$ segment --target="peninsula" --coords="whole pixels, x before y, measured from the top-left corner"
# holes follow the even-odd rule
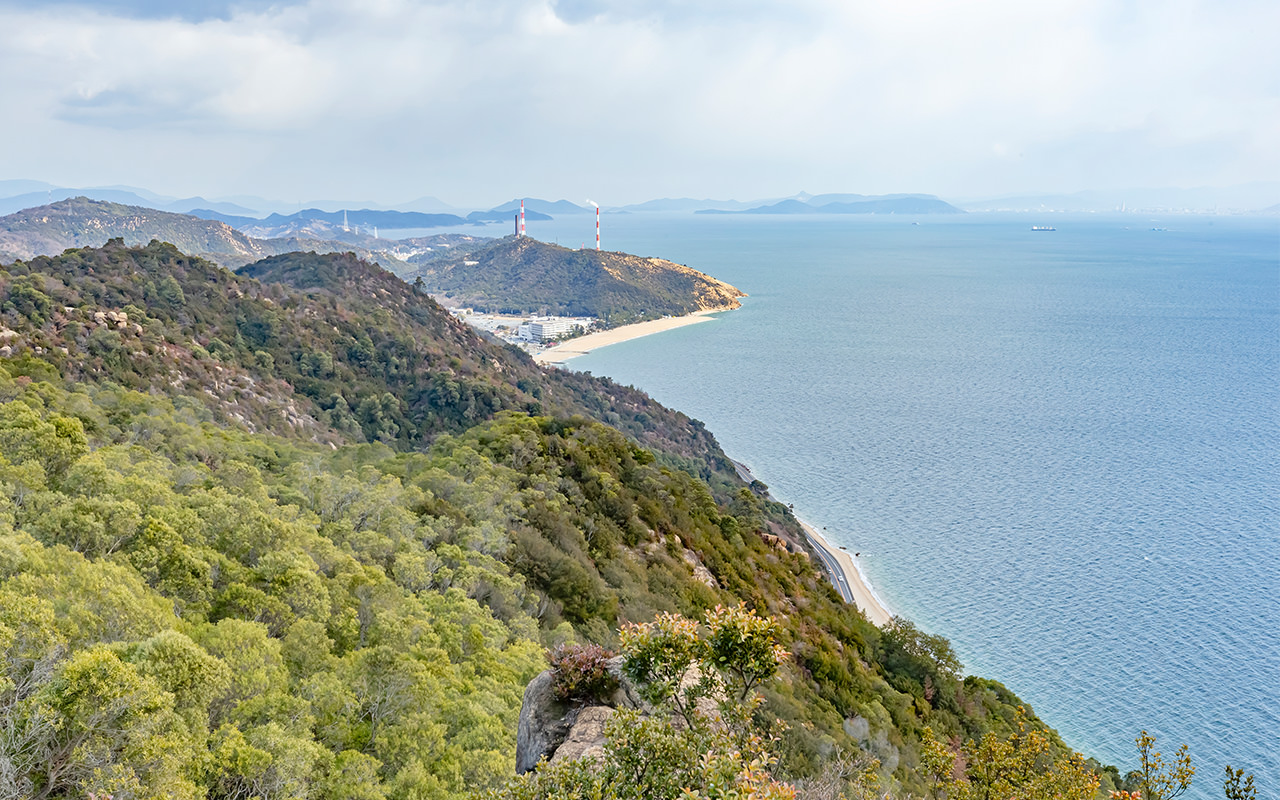
[[[607,327],[707,311],[737,309],[744,291],[684,265],[661,259],[608,251],[567,248],[522,236],[508,236],[458,256],[432,261],[404,277],[450,306],[464,306],[487,312],[543,314],[570,317],[596,317]]]

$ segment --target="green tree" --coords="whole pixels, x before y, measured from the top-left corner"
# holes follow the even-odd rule
[[[930,782],[931,797],[937,800],[1002,800],[1007,797],[1022,800],[1093,800],[1100,781],[1078,753],[1056,759],[1052,757],[1050,740],[1044,732],[1029,726],[1020,708],[1017,732],[1006,739],[990,731],[979,741],[969,741],[962,750],[963,774],[955,774],[956,754],[937,739],[931,728],[925,728],[920,767]]]
[[[1256,800],[1256,791],[1254,783],[1254,777],[1251,773],[1246,777],[1243,769],[1233,769],[1229,764],[1225,768],[1226,776],[1224,782],[1224,792],[1227,800]]]
[[[1186,744],[1179,747],[1172,762],[1165,762],[1161,753],[1155,750],[1156,738],[1143,729],[1135,739],[1139,754],[1139,769],[1126,775],[1126,786],[1133,786],[1141,800],[1171,800],[1185,793],[1190,787],[1195,771]]]

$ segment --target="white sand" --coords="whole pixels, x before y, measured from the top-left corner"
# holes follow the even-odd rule
[[[532,356],[537,364],[561,364],[568,360],[606,346],[691,324],[708,321],[718,311],[700,311],[692,314],[676,317],[670,317],[622,326],[613,329],[585,335],[548,349]]]
[[[874,593],[865,577],[857,567],[852,557],[848,552],[830,544],[817,529],[801,520],[801,524],[814,545],[822,548],[835,559],[844,574],[846,584],[850,589],[856,605],[867,617],[872,622],[878,626],[886,624],[893,616]]]
[[[599,348],[687,325],[708,321],[716,311],[703,311],[683,316],[663,318],[624,326],[579,337],[534,355],[535,362],[542,364],[560,364]],[[885,625],[893,616],[875,594],[849,553],[828,543],[818,530],[801,520],[801,523],[814,545],[820,547],[834,559],[841,571],[858,608],[877,626]]]

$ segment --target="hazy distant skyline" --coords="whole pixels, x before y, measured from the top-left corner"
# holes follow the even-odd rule
[[[1219,186],[1280,179],[1280,5],[1271,0],[1180,2],[1060,0],[980,3],[721,0],[553,0],[309,2],[132,0],[0,2],[0,102],[7,116],[0,138],[0,179],[30,178],[68,186],[130,184],[177,196],[254,194],[281,201],[336,197],[392,204],[431,194],[455,205],[485,207],[522,194],[616,206],[657,197],[755,198],[821,192],[923,192],[954,198],[1121,188]]]

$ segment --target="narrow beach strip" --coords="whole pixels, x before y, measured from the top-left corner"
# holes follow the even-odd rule
[[[534,355],[534,362],[541,364],[561,364],[571,359],[588,353],[595,349],[664,331],[706,321],[720,311],[701,311],[686,315],[664,318],[626,325],[572,339]]]
[[[864,576],[856,565],[851,555],[844,550],[831,545],[815,527],[797,518],[813,545],[823,551],[836,566],[835,573],[837,588],[842,596],[846,598],[852,597],[854,603],[872,623],[878,626],[886,624],[893,616],[875,594]]]

